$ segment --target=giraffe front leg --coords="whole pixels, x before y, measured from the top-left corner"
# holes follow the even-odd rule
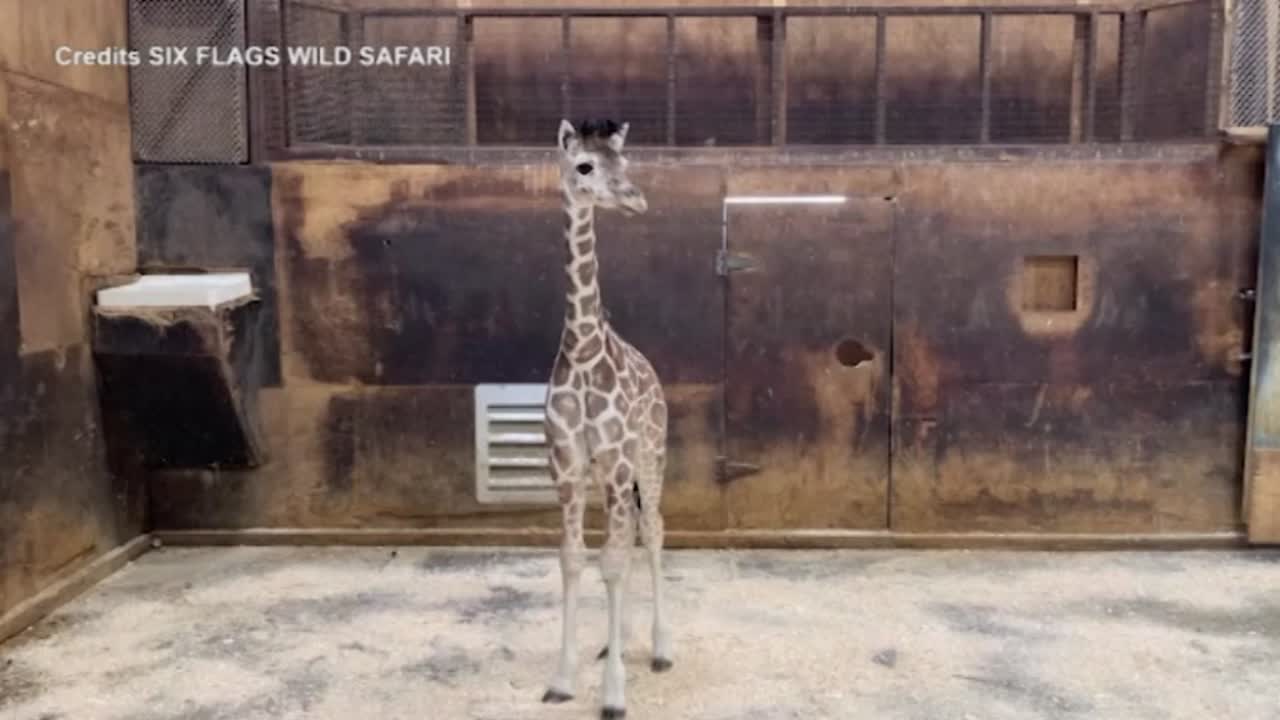
[[[635,539],[635,514],[630,488],[619,489],[610,486],[606,489],[607,519],[607,535],[601,555],[602,573],[606,586],[609,615],[607,654],[604,665],[602,719],[615,720],[626,716],[625,686],[626,682],[623,658],[625,641],[622,627],[625,610],[625,596],[629,562]]]
[[[622,634],[624,646],[629,645],[632,637],[632,630],[631,615],[627,608],[626,597],[624,592],[622,627]],[[607,658],[609,651],[609,647],[607,643],[601,649],[596,657],[596,661],[602,661]],[[622,583],[624,588],[629,588],[630,584],[629,573],[628,577],[623,579]],[[628,574],[631,568],[628,564]]]
[[[582,521],[585,505],[585,487],[580,483],[562,482],[560,486],[564,521],[564,532],[560,556],[563,590],[561,651],[557,669],[543,698],[543,702],[560,703],[572,699],[576,682],[578,659],[578,650],[576,638],[578,601],[581,572],[585,563],[586,549],[582,531]]]

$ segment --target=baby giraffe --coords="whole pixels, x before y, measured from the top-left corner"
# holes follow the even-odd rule
[[[595,208],[618,209],[628,215],[640,215],[648,209],[644,196],[627,178],[627,160],[621,154],[629,125],[606,121],[583,122],[577,128],[562,119],[558,134],[565,221],[567,304],[564,326],[547,393],[545,430],[549,446],[551,472],[563,512],[561,563],[564,597],[561,653],[558,668],[542,701],[563,702],[573,697],[577,669],[576,622],[579,579],[585,560],[583,522],[588,482],[603,487],[607,521],[600,565],[607,592],[609,621],[603,680],[603,719],[625,717],[624,629],[624,595],[637,528],[648,554],[653,586],[652,670],[659,673],[672,667],[668,633],[663,616],[661,553],[664,533],[660,504],[664,475],[668,416],[662,388],[651,363],[612,329],[602,309],[593,223]]]

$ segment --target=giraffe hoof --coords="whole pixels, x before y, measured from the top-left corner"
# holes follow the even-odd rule
[[[673,663],[670,659],[658,657],[654,657],[651,662],[651,670],[656,673],[661,673],[669,671],[673,667]]]
[[[625,708],[618,708],[606,706],[602,709],[601,716],[602,720],[620,720],[626,716],[626,712]]]
[[[607,645],[605,645],[596,657],[596,660],[601,660],[605,659],[608,655],[609,649]]]
[[[559,704],[573,699],[573,695],[554,689],[547,690],[542,699],[542,703],[548,703]]]

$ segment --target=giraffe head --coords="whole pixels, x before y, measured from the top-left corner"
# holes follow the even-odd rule
[[[610,120],[600,121],[584,121],[576,128],[566,120],[562,120],[558,132],[558,146],[560,153],[562,183],[566,192],[576,203],[620,210],[628,214],[642,214],[648,209],[644,194],[627,178],[627,161],[622,152],[629,126],[627,122],[620,125]]]

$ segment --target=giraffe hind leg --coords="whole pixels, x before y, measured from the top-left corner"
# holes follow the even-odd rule
[[[638,497],[640,536],[649,558],[653,600],[653,620],[652,633],[653,655],[650,668],[655,672],[665,672],[673,666],[670,634],[665,611],[662,559],[664,540],[664,522],[660,510],[660,501],[666,452],[659,446],[649,451],[638,485],[641,491]]]
[[[636,505],[637,515],[638,519],[643,517],[643,503],[641,497],[640,486],[637,480],[633,485],[633,489]],[[630,626],[628,620],[629,616],[624,616],[623,621],[623,634],[624,638],[630,638]],[[608,656],[609,648],[608,644],[605,644],[596,656],[597,661],[603,660]]]

